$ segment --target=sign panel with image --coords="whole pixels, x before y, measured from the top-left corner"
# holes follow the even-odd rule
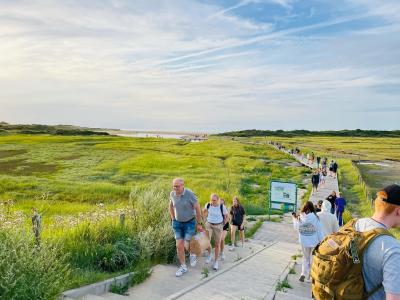
[[[278,181],[270,181],[270,204],[269,208],[274,209],[286,211],[294,211],[297,206],[297,186],[295,183]]]

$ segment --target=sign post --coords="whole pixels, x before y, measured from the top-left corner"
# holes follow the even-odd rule
[[[270,194],[269,208],[268,212],[270,217],[272,209],[279,210],[284,211],[282,212],[295,211],[297,208],[297,185],[294,183],[281,181],[271,180],[270,183],[269,196]]]

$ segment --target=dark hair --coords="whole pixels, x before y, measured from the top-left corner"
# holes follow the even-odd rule
[[[316,213],[314,205],[311,201],[307,201],[306,204],[305,202],[301,209],[301,212],[306,214],[310,213],[314,213],[316,216]]]

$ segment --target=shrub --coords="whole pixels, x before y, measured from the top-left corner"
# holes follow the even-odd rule
[[[142,252],[142,258],[152,259],[157,261],[170,262],[173,260],[176,251],[173,233],[171,227],[170,218],[168,210],[168,191],[158,186],[152,187],[132,188],[130,195],[130,202],[134,211],[133,224],[138,235]]]
[[[140,251],[139,244],[136,240],[129,238],[125,240],[120,240],[113,244],[107,244],[100,247],[99,260],[99,266],[102,270],[107,271],[113,272],[121,270],[134,265],[139,261],[140,257]]]
[[[40,248],[35,247],[32,236],[23,231],[17,231],[1,230],[0,235],[0,299],[16,299],[20,300],[31,299],[56,299],[58,294],[64,290],[66,286],[70,272],[69,266],[66,262],[66,256],[62,255],[58,246],[42,243]]]
[[[133,266],[139,261],[141,251],[139,241],[131,225],[126,227],[115,223],[105,221],[97,224],[92,224],[87,222],[80,225],[69,233],[64,239],[64,251],[70,254],[70,261],[75,267],[93,269],[98,269],[103,271],[114,272]]]

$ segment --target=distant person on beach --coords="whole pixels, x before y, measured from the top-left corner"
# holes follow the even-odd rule
[[[335,207],[336,217],[339,224],[339,226],[343,226],[343,220],[342,216],[345,209],[346,204],[346,200],[342,197],[341,198],[341,194],[339,191],[338,196],[335,201]]]
[[[175,178],[173,181],[173,190],[170,194],[169,211],[172,222],[172,226],[175,236],[177,253],[180,264],[179,270],[175,273],[178,278],[188,271],[185,260],[185,250],[189,252],[189,243],[196,230],[196,218],[197,220],[197,230],[201,231],[202,229],[201,223],[202,221],[201,209],[196,196],[190,189],[184,187],[184,181],[180,178]],[[197,258],[195,254],[190,254],[190,263],[192,267],[196,266]]]
[[[223,230],[221,238],[220,249],[220,258],[222,261],[225,260],[225,256],[224,252],[225,246],[225,241],[227,234],[229,230],[229,214],[228,217],[226,220],[224,220],[225,223],[223,227]],[[225,201],[224,199],[220,199],[220,203],[225,206],[225,209],[227,209],[225,205]]]
[[[321,223],[315,211],[314,205],[311,201],[307,201],[301,209],[300,215],[292,214],[294,228],[298,231],[299,235],[299,241],[302,248],[303,258],[301,275],[298,281],[304,282],[305,278],[307,282],[310,282],[310,270],[312,262],[312,251],[317,244],[323,239],[322,228]]]
[[[338,222],[336,218],[332,213],[331,215],[331,204],[328,200],[324,200],[321,207],[321,211],[317,213],[318,216],[321,223],[323,237],[324,237],[339,230]]]
[[[337,197],[337,196],[335,191],[331,191],[333,192],[325,199],[328,200],[331,204],[331,213],[334,214],[335,214],[335,201]]]
[[[223,227],[228,218],[228,212],[225,206],[219,202],[219,197],[215,194],[211,194],[210,198],[210,202],[206,204],[203,213],[206,220],[205,226],[209,236],[210,240],[214,239],[214,261],[212,267],[214,270],[218,270],[219,266],[218,263],[218,259],[220,251],[220,247],[221,239],[223,231]],[[206,259],[206,263],[209,264],[212,260],[212,250],[210,246],[209,250],[209,254]]]
[[[320,177],[318,170],[315,170],[311,178],[312,186],[312,195],[316,195],[317,193]]]
[[[231,246],[229,250],[233,252],[235,245],[235,241],[236,231],[238,230],[239,232],[241,244],[242,248],[244,245],[244,232],[245,228],[244,227],[245,217],[246,215],[244,207],[240,204],[238,197],[235,196],[233,199],[232,206],[230,211],[231,219]]]

